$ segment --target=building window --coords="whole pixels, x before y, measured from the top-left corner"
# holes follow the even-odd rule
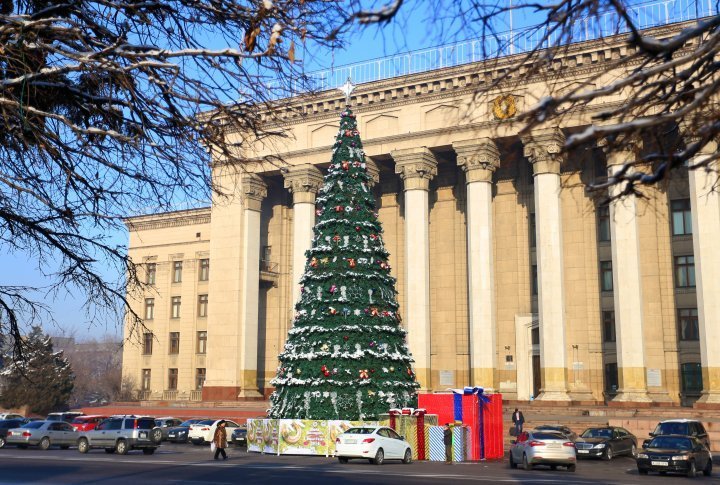
[[[678,327],[680,340],[687,341],[695,341],[699,340],[699,333],[698,310],[695,308],[678,309]]]
[[[154,298],[146,298],[145,301],[145,320],[152,320],[154,317]]]
[[[170,333],[169,344],[169,353],[172,354],[178,354],[179,352],[180,338],[180,333],[178,332],[172,332]]]
[[[605,205],[603,206],[599,206],[597,210],[598,238],[598,242],[607,242],[611,241],[610,223],[609,206]]]
[[[141,386],[143,391],[148,391],[150,390],[151,380],[151,369],[143,369],[142,372],[142,382]]]
[[[536,248],[536,220],[535,213],[530,213],[528,219],[528,224],[529,248]]]
[[[152,333],[148,332],[143,334],[143,338],[144,336],[143,343],[143,354],[147,355],[151,355],[152,353],[154,336]]]
[[[601,291],[605,292],[609,292],[613,291],[613,280],[612,265],[612,261],[601,261],[600,264],[601,290]]]
[[[683,393],[688,394],[698,394],[702,392],[703,388],[701,363],[685,363],[681,365],[681,384]]]
[[[198,298],[198,316],[201,317],[207,317],[208,303],[208,296],[209,295],[205,294],[203,295],[199,295]]]
[[[207,344],[207,332],[205,331],[201,331],[197,332],[197,353],[200,354],[206,354]]]
[[[674,258],[675,265],[676,288],[686,288],[695,287],[695,279],[694,256],[678,256]]]
[[[176,368],[171,368],[169,369],[168,370],[168,390],[177,390],[178,378],[178,369]]]
[[[200,259],[199,266],[199,281],[208,281],[209,279],[209,259]]]
[[[616,363],[609,363],[605,365],[605,388],[606,392],[611,393],[616,393],[618,389],[618,368]]]
[[[202,389],[204,385],[206,374],[206,369],[204,368],[197,368],[196,371],[196,390],[202,390]]]
[[[602,311],[603,337],[603,342],[616,342],[615,323],[615,311]]]
[[[688,235],[692,234],[692,221],[690,200],[688,199],[671,200],[672,226],[673,236],[682,235]]]
[[[531,289],[532,293],[530,293],[534,296],[538,296],[538,272],[537,265],[532,265],[531,268]]]
[[[181,298],[180,296],[176,296],[171,298],[171,318],[180,318]]]
[[[156,282],[156,263],[148,263],[147,266],[146,282],[150,285],[154,285]]]
[[[182,265],[183,265],[182,261],[174,261],[173,264],[173,283],[180,283],[182,280]]]

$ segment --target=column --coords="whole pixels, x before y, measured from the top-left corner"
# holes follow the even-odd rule
[[[244,242],[241,252],[241,267],[240,276],[241,282],[240,305],[239,366],[240,388],[238,397],[244,399],[263,398],[258,391],[257,380],[258,317],[260,274],[260,236],[261,208],[262,200],[267,196],[267,188],[261,177],[255,174],[245,174],[242,178],[242,185],[243,197],[242,222],[244,230]]]
[[[494,271],[493,236],[492,176],[500,164],[499,152],[494,142],[488,137],[451,143],[457,155],[457,164],[465,171],[467,196],[466,211],[468,270],[468,288],[471,385],[494,389],[494,371],[497,365]]]
[[[532,164],[534,177],[534,190],[536,218],[536,245],[538,272],[538,300],[541,368],[542,376],[542,388],[538,400],[559,401],[568,401],[567,368],[565,333],[563,262],[563,251],[560,167],[564,157],[562,150],[565,138],[558,128],[538,129],[522,139],[524,146],[524,154]]]
[[[711,141],[690,161],[689,179],[696,281],[696,290],[698,310],[701,358],[703,379],[703,394],[696,404],[697,407],[720,407],[720,251],[717,246],[720,239],[720,194],[716,186],[720,169],[720,165],[717,160],[707,161],[716,154],[718,147],[716,141]]]
[[[428,148],[422,147],[392,151],[391,155],[395,162],[395,172],[399,174],[404,184],[405,255],[406,316],[409,348],[415,361],[415,372],[422,389],[426,390],[431,388],[430,359],[431,350],[430,315],[429,232],[429,202],[428,198],[429,182],[437,173],[437,161]]]
[[[313,230],[315,222],[315,201],[316,195],[323,183],[323,176],[320,170],[312,164],[304,164],[290,167],[284,174],[284,186],[293,194],[293,234],[292,239],[293,243],[292,269],[293,305],[299,299],[300,291],[300,280],[305,271],[306,259],[305,252],[311,248],[313,237]]]
[[[613,400],[619,402],[650,402],[647,392],[646,373],[644,355],[642,279],[640,265],[640,247],[636,196],[632,194],[620,197],[624,185],[614,185],[609,188],[610,204],[610,221],[616,337],[616,347],[619,385],[618,394]],[[633,162],[635,158],[634,149],[639,148],[639,140],[625,140],[622,144],[607,142],[605,146],[609,177],[615,175],[627,162]],[[619,149],[611,149],[613,145],[623,147]]]

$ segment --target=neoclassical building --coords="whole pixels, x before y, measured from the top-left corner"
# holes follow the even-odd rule
[[[478,98],[475,93],[506,70],[516,60],[508,57],[487,65],[475,63],[361,84],[352,95],[383,227],[417,375],[424,390],[439,390],[472,384],[494,389],[511,399],[682,404],[720,403],[720,197],[711,190],[715,175],[702,170],[677,171],[669,181],[643,189],[643,197],[629,196],[605,205],[608,193],[586,191],[587,183],[602,179],[647,147],[639,139],[625,151],[608,151],[602,142],[567,152],[560,150],[567,136],[592,124],[593,115],[624,99],[618,98],[568,115],[561,126],[546,126],[525,134],[507,106],[519,113],[550,92],[561,92],[583,82],[599,87],[616,76],[607,63],[630,54],[621,39],[570,45],[548,77],[494,89]],[[152,288],[136,299],[136,311],[145,317],[145,333],[124,347],[123,375],[133,377],[146,399],[234,400],[267,397],[292,317],[315,218],[314,201],[327,166],[345,100],[339,91],[330,91],[311,99],[299,98],[277,126],[290,136],[273,144],[257,145],[251,161],[240,168],[218,163],[213,176],[233,196],[214,199],[211,207],[129,218],[130,257],[142,263]],[[286,165],[271,165],[258,161],[268,155],[280,155]],[[676,25],[658,28],[659,36],[679,31]],[[681,126],[670,143],[684,143]]]

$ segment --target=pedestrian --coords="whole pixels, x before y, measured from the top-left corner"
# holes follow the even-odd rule
[[[443,431],[443,435],[446,455],[446,464],[452,464],[452,432],[450,424],[446,423]]]
[[[220,420],[217,425],[214,434],[212,443],[215,445],[215,450],[214,459],[217,460],[219,459],[219,455],[223,455],[223,460],[227,460],[227,455],[225,451],[227,445],[226,424],[224,420]]]
[[[523,431],[524,417],[522,412],[516,407],[512,416],[512,421],[514,425],[515,429],[515,436],[519,436]]]

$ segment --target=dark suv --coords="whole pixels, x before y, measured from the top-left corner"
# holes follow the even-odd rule
[[[122,416],[110,418],[102,422],[93,430],[82,433],[77,442],[79,452],[86,453],[92,448],[104,448],[107,454],[115,452],[122,455],[133,449],[142,449],[144,454],[151,455],[160,444],[162,437],[160,433],[153,432],[156,427],[155,419],[150,417]]]
[[[710,440],[707,432],[701,422],[697,420],[685,419],[663,420],[657,425],[654,431],[650,433],[651,437],[670,435],[678,435],[694,437],[702,443],[709,451],[710,447]],[[646,439],[643,444],[643,448],[647,447],[652,439]]]

